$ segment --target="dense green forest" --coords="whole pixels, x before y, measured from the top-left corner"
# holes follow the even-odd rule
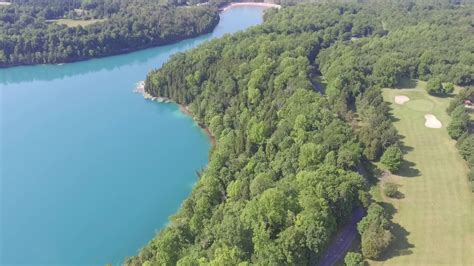
[[[219,21],[218,9],[211,7],[180,7],[151,0],[132,0],[128,1],[108,0],[16,0],[9,6],[0,6],[0,67],[24,64],[34,64],[67,62],[110,55],[166,44],[212,31]],[[97,22],[87,26],[70,27],[57,23],[57,19],[69,18],[74,21],[86,21],[97,18]]]
[[[357,101],[367,86],[374,85],[380,87],[393,87],[403,79],[410,78],[428,81],[427,89],[430,94],[442,96],[453,92],[453,84],[464,86],[472,86],[474,82],[474,36],[472,32],[473,11],[472,6],[457,9],[446,7],[438,10],[428,6],[420,9],[405,9],[395,13],[391,16],[384,16],[384,27],[391,33],[381,38],[376,36],[354,40],[349,43],[339,43],[324,51],[320,55],[320,68],[325,77],[335,82],[329,86],[328,95],[344,102],[355,102],[360,105],[363,101]],[[472,134],[472,124],[469,114],[470,109],[465,107],[464,100],[474,101],[474,92],[471,87],[462,91],[456,96],[448,110],[452,117],[452,121],[448,127],[448,132],[452,138],[458,140],[458,147],[462,156],[468,163],[470,169],[469,179],[474,182],[474,138]],[[368,120],[362,117],[362,124],[375,122],[373,126],[361,126],[359,137],[366,148],[364,153],[368,159],[376,159],[371,150],[373,138],[364,138],[365,134],[371,135],[375,126],[378,122],[372,119]],[[355,83],[349,91],[339,88],[339,82],[348,82]],[[359,115],[366,113],[367,105],[363,104],[359,108]],[[341,113],[348,113],[344,108]],[[350,75],[345,81],[343,77]],[[388,14],[389,10],[382,11]]]
[[[166,97],[187,106],[198,122],[211,130],[218,142],[211,151],[209,166],[199,175],[199,181],[170,224],[135,256],[126,260],[127,265],[231,265],[251,263],[268,265],[305,264],[322,254],[330,238],[356,207],[362,205],[368,209],[368,214],[358,226],[362,241],[362,252],[365,258],[378,258],[393,239],[390,222],[381,206],[373,202],[366,190],[372,179],[358,174],[367,161],[377,161],[387,149],[386,158],[401,158],[398,153],[399,137],[390,120],[389,110],[380,93],[381,88],[392,86],[404,78],[430,79],[434,77],[460,85],[473,84],[473,65],[472,6],[397,4],[383,3],[340,5],[301,5],[266,12],[264,24],[243,32],[207,43],[193,50],[173,56],[167,64],[147,76],[145,91],[154,96]],[[328,84],[324,95],[318,90],[313,77],[323,74]],[[347,259],[359,260],[358,254]]]
[[[404,79],[409,78],[425,80],[429,81],[435,79],[460,85],[469,85],[474,83],[474,37],[472,33],[472,8],[441,8],[443,9],[405,7],[395,11],[388,9],[381,9],[381,21],[384,25],[384,30],[391,33],[383,37],[375,36],[368,38],[353,39],[349,42],[340,42],[321,52],[318,59],[320,70],[329,82],[327,93],[328,97],[334,101],[341,115],[351,114],[351,105],[356,104],[358,111],[360,141],[364,144],[364,155],[371,160],[378,159],[383,149],[392,144],[383,139],[386,135],[380,131],[389,126],[389,121],[379,116],[387,116],[387,109],[377,110],[373,100],[381,96],[379,92],[370,92],[379,88],[392,87]]]
[[[243,262],[262,264],[305,264],[322,253],[331,237],[357,205],[368,207],[368,214],[359,225],[362,242],[362,253],[367,258],[378,258],[393,238],[386,215],[378,204],[372,203],[366,191],[367,185],[370,181],[357,173],[367,160],[378,160],[386,150],[390,153],[398,150],[399,136],[390,121],[389,109],[382,99],[380,88],[395,85],[404,78],[430,79],[434,77],[460,85],[468,85],[473,83],[472,44],[472,6],[460,8],[456,6],[418,5],[409,4],[334,5],[305,5],[268,11],[265,16],[265,23],[250,30],[207,43],[189,52],[176,55],[160,69],[148,74],[145,91],[155,96],[167,97],[181,104],[187,105],[199,123],[210,128],[219,143],[211,150],[209,166],[202,172],[198,183],[166,229],[162,230],[138,255],[127,259],[128,265],[167,264],[189,265],[193,264],[234,265]],[[324,95],[317,91],[312,76],[322,73],[328,84]]]

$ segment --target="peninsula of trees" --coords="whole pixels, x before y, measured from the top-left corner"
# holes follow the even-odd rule
[[[115,0],[16,0],[10,5],[0,6],[0,67],[28,64],[61,63],[117,54],[165,44],[211,32],[220,20],[217,8],[209,6],[190,6],[182,7],[171,4],[163,4],[159,1],[147,0],[120,1]],[[65,25],[60,21],[68,21],[71,25]]]
[[[169,98],[178,103],[187,105],[197,121],[209,127],[218,142],[211,152],[209,165],[200,175],[198,183],[169,224],[135,256],[126,260],[127,265],[245,265],[249,263],[269,265],[302,265],[321,255],[330,239],[358,205],[368,209],[368,214],[357,227],[362,239],[362,253],[365,258],[377,259],[393,239],[390,222],[382,207],[373,201],[366,191],[373,180],[370,171],[362,171],[370,162],[379,160],[386,150],[384,161],[396,168],[399,164],[399,136],[390,119],[389,108],[382,98],[381,88],[390,87],[407,78],[429,80],[433,78],[459,85],[472,86],[474,73],[472,22],[473,5],[464,6],[391,1],[379,1],[369,4],[339,4],[301,5],[268,11],[261,26],[207,43],[188,52],[175,55],[161,68],[148,74],[145,89],[151,95]],[[315,83],[319,74],[328,81],[325,90]],[[348,260],[361,261],[360,255],[353,255]]]

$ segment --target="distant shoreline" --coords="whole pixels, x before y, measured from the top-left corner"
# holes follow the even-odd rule
[[[53,65],[73,63],[78,62],[85,61],[119,55],[127,54],[147,49],[165,46],[168,45],[172,45],[182,41],[190,39],[199,37],[206,34],[212,33],[216,28],[220,21],[220,12],[217,12],[217,16],[203,31],[199,32],[193,32],[188,35],[184,36],[174,36],[170,37],[160,40],[156,40],[152,43],[144,44],[145,45],[131,46],[123,47],[121,50],[111,51],[107,53],[91,56],[83,56],[71,58],[65,58],[65,59],[52,62],[44,63],[21,62],[15,63],[11,63],[0,65],[0,69],[5,69],[14,67],[25,66],[49,65]],[[0,7],[7,6],[11,4],[10,2],[4,2],[0,0]]]
[[[222,13],[227,11],[231,9],[236,7],[251,6],[269,8],[275,8],[280,9],[281,7],[281,5],[269,3],[257,2],[233,2],[235,3],[231,3],[221,8],[220,11]]]

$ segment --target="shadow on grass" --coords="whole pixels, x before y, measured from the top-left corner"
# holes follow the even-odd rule
[[[391,220],[392,220],[394,215],[397,213],[397,209],[391,203],[387,202],[378,202],[378,204],[382,206],[384,209],[388,219]]]
[[[413,89],[417,87],[417,80],[411,79],[403,79],[399,81],[398,84],[396,84],[395,88],[398,89]]]
[[[395,194],[389,198],[396,199],[401,199],[405,198],[405,194],[399,191],[398,191],[396,192],[395,193]]]
[[[421,172],[416,168],[416,164],[412,162],[405,160],[403,160],[401,164],[400,169],[395,173],[398,175],[404,177],[413,177],[420,176]],[[408,154],[410,152],[415,148],[405,145],[403,141],[400,141],[400,148],[404,155]],[[400,140],[401,140],[406,137],[399,135]]]
[[[379,179],[384,173],[384,171],[377,167],[373,162],[366,160],[363,163],[358,166],[358,173],[365,177],[368,182],[372,185],[376,185],[379,181]]]
[[[399,142],[399,146],[403,154],[405,155],[414,150],[414,148],[410,146],[406,145],[405,144],[402,140],[406,138],[405,136],[399,134],[398,137],[400,141]]]
[[[457,94],[453,93],[428,93],[428,95],[439,98],[452,98]]]
[[[408,241],[408,235],[410,234],[407,230],[397,223],[393,223],[391,231],[394,237],[394,239],[390,245],[385,253],[381,256],[380,260],[386,260],[394,257],[401,256],[409,255],[413,253],[412,248],[416,247]]]
[[[400,121],[400,119],[395,116],[394,116],[393,112],[390,112],[389,117],[389,118],[392,123]]]
[[[408,255],[413,253],[412,248],[414,248],[413,244],[409,243],[408,238],[407,238],[410,233],[404,228],[400,225],[396,223],[392,223],[391,229],[392,235],[393,233],[394,238],[392,242],[384,254],[380,257],[379,261],[384,261],[394,257]],[[391,220],[393,219],[393,215],[398,211],[396,209],[391,203],[383,202],[378,203],[385,209],[388,218]]]
[[[416,168],[416,164],[412,162],[404,160],[401,165],[400,169],[395,173],[398,175],[404,177],[416,177],[421,175],[421,172]]]

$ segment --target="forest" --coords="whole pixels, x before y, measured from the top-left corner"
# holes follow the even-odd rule
[[[451,102],[446,111],[450,114],[452,119],[447,129],[450,137],[457,141],[456,146],[462,158],[466,161],[469,168],[468,179],[471,183],[471,189],[474,193],[474,123],[472,117],[472,113],[474,113],[474,108],[472,104],[474,101],[474,87],[471,86],[461,90]]]
[[[381,158],[395,168],[400,165],[399,136],[390,119],[389,108],[382,98],[381,88],[393,86],[405,78],[436,79],[464,86],[473,84],[474,68],[472,53],[474,41],[470,33],[473,7],[441,4],[417,4],[409,1],[401,3],[386,1],[372,4],[342,4],[300,5],[266,12],[263,24],[249,30],[206,43],[188,52],[174,55],[162,68],[150,72],[146,80],[145,91],[154,96],[165,97],[187,106],[199,124],[209,128],[217,140],[217,145],[211,149],[209,166],[199,174],[199,181],[169,224],[135,256],[126,259],[126,265],[235,265],[239,264],[300,265],[316,261],[336,231],[357,207],[364,206],[368,213],[358,226],[362,241],[361,251],[364,258],[378,259],[393,239],[391,223],[382,207],[373,200],[367,191],[374,178],[369,174],[363,174],[366,165]],[[321,91],[313,78],[322,75],[327,82],[326,90]],[[360,254],[351,254],[348,260],[360,260]]]
[[[28,64],[61,63],[117,54],[165,44],[211,32],[219,21],[218,9],[211,6],[195,6],[183,7],[151,0],[134,0],[130,1],[110,0],[15,0],[10,6],[0,6],[0,67]],[[97,22],[87,26],[80,26],[70,27],[55,22],[59,19],[68,19],[74,21],[90,21],[96,18]]]

